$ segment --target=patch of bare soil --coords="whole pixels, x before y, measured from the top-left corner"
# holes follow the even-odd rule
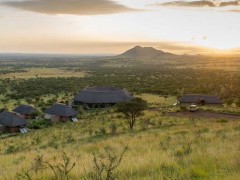
[[[213,112],[204,111],[200,111],[192,112],[187,111],[185,112],[170,112],[169,111],[168,116],[177,117],[194,118],[204,118],[221,119],[236,120],[240,120],[240,116],[239,115],[229,114]]]

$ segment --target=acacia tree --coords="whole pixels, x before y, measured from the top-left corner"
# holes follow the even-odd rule
[[[146,101],[145,101],[140,98],[133,98],[130,102],[126,102],[118,104],[117,107],[117,112],[123,113],[128,121],[130,129],[132,130],[135,124],[136,120],[136,118],[143,115],[143,112],[147,107],[148,106]]]
[[[235,103],[236,103],[236,106],[239,107],[240,107],[240,98],[238,98]]]

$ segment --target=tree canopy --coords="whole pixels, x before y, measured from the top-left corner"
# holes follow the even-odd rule
[[[140,98],[133,98],[130,102],[126,102],[118,104],[117,109],[117,111],[124,114],[126,119],[128,120],[129,125],[130,129],[133,129],[134,125],[136,121],[136,118],[142,115],[143,115],[143,111],[147,108],[148,105],[146,101],[145,101]]]

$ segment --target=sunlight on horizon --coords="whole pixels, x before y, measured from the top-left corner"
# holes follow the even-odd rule
[[[1,40],[0,45],[0,52],[39,52],[54,53],[59,52],[63,53],[94,54],[116,54],[124,51],[135,45],[150,46],[159,46],[155,44],[161,44],[160,48],[170,52],[187,53],[193,54],[206,53],[213,51],[221,53],[237,53],[240,48],[240,23],[237,23],[240,17],[240,13],[236,12],[238,7],[220,8],[212,8],[166,7],[156,6],[156,0],[134,0],[130,2],[125,0],[119,0],[109,4],[107,0],[102,0],[109,8],[103,8],[90,2],[86,9],[72,5],[64,0],[64,6],[59,5],[54,8],[48,8],[55,0],[48,1],[44,0],[38,0],[42,6],[41,8],[29,6],[21,3],[21,2],[4,5],[0,5],[0,9],[1,13],[0,18],[0,36]],[[158,0],[157,2],[167,2]],[[77,1],[79,4],[83,1]]]

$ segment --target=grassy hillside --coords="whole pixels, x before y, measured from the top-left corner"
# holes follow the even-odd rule
[[[82,115],[81,122],[77,123],[71,123],[59,124],[53,127],[36,131],[23,135],[1,139],[0,150],[0,167],[1,178],[6,179],[15,179],[17,173],[24,174],[23,172],[34,167],[34,159],[38,156],[43,156],[44,161],[54,164],[61,162],[62,153],[65,152],[76,165],[70,173],[71,179],[82,179],[87,178],[89,173],[93,170],[93,158],[92,153],[104,153],[104,149],[112,149],[119,155],[124,147],[129,146],[119,167],[116,171],[119,179],[215,179],[237,179],[240,174],[240,155],[239,146],[240,130],[240,121],[189,119],[172,118],[164,116],[158,111],[146,111],[144,116],[139,119],[134,131],[128,130],[127,122],[121,114],[116,114],[113,109],[102,111],[86,112]],[[54,179],[54,175],[49,167],[36,173],[29,171],[30,176],[34,179]]]

